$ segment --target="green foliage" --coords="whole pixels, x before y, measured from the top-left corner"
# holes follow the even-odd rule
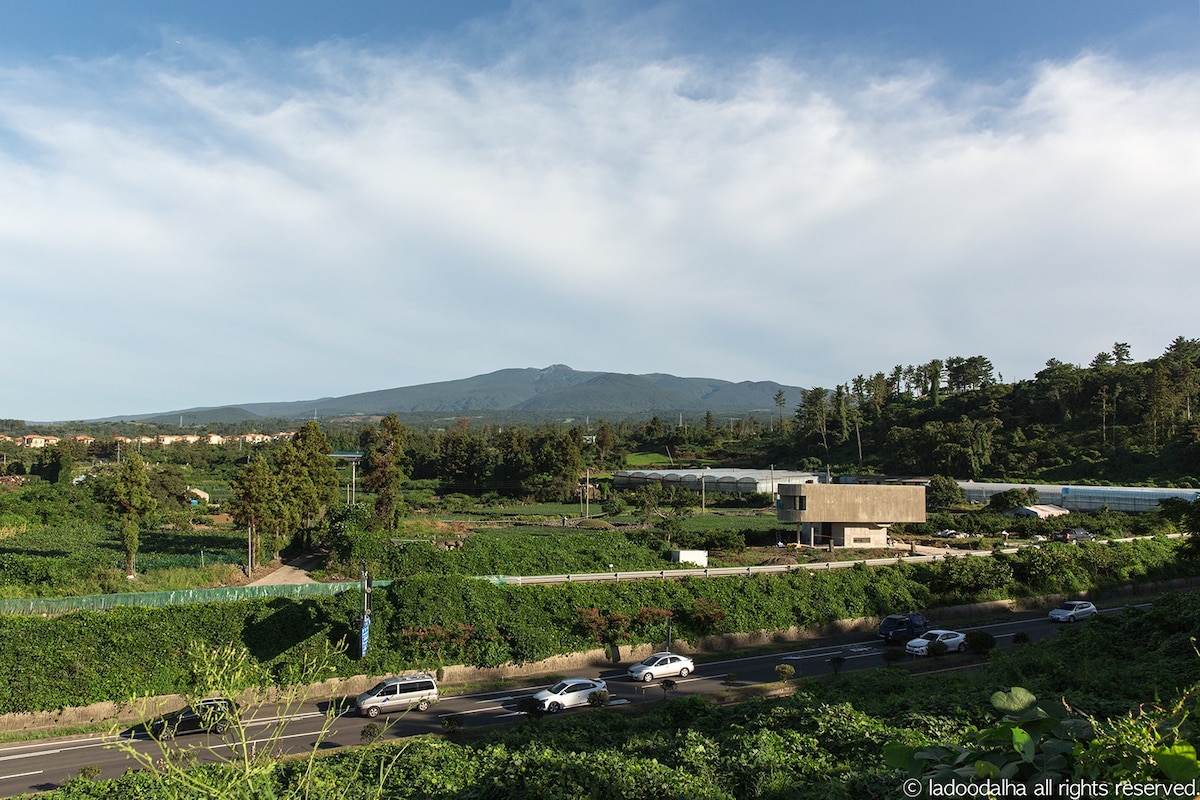
[[[894,742],[882,748],[886,764],[929,782],[974,782],[1003,780],[1028,786],[1087,780],[1107,785],[1119,782],[1186,782],[1200,776],[1195,747],[1181,736],[1199,687],[1187,688],[1173,706],[1143,705],[1136,713],[1101,721],[1059,703],[1037,704],[1035,695],[1020,686],[992,694],[992,705],[1003,715],[1000,720],[974,733],[963,744],[947,743],[923,747]]]
[[[966,498],[963,490],[954,478],[944,475],[932,475],[926,490],[926,506],[930,509],[939,509],[948,508],[962,504]]]
[[[989,509],[998,512],[1002,512],[1028,505],[1035,505],[1040,503],[1040,496],[1036,488],[1030,487],[1014,488],[992,495],[988,504]]]
[[[972,630],[967,632],[965,642],[968,652],[976,654],[986,654],[996,647],[996,642],[995,637],[989,632],[982,630]]]
[[[366,745],[374,744],[380,739],[384,730],[383,725],[373,722],[365,725],[360,732],[360,743]]]
[[[786,682],[790,681],[795,677],[796,671],[795,666],[788,664],[779,664],[774,667],[778,680],[781,682]]]

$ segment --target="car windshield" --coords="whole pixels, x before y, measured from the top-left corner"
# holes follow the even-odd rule
[[[648,666],[653,666],[658,662],[661,657],[657,655],[653,655],[646,658],[640,662],[641,665]]]
[[[925,634],[920,638],[928,641],[932,641],[938,638],[939,634],[934,632],[930,632]]]
[[[551,687],[548,691],[553,694],[559,694],[563,692],[569,685],[566,681],[560,681],[560,682]]]

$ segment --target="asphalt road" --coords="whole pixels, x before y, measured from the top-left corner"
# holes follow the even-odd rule
[[[306,752],[319,745],[324,748],[361,744],[363,727],[373,722],[387,725],[383,739],[443,732],[442,718],[455,714],[466,728],[518,722],[524,715],[516,710],[518,702],[548,685],[541,683],[497,691],[458,695],[444,694],[453,687],[443,687],[443,700],[428,711],[386,716],[371,720],[358,716],[352,708],[353,699],[304,703],[291,708],[260,709],[253,718],[243,719],[243,736],[232,730],[221,736],[205,734],[182,735],[170,743],[160,743],[132,729],[104,735],[85,735],[0,745],[0,797],[56,788],[88,766],[98,767],[102,778],[112,778],[140,765],[136,759],[116,746],[118,739],[153,761],[162,758],[165,748],[192,749],[200,762],[233,757],[240,742],[253,749],[275,746],[281,752]],[[844,671],[882,666],[883,642],[866,636],[819,640],[800,650],[700,661],[696,673],[677,680],[673,695],[716,693],[726,689],[728,680],[735,687],[777,682],[775,667],[780,664],[794,665],[797,676],[817,676],[832,673],[831,657],[842,656]],[[667,695],[657,682],[646,684],[630,681],[619,668],[580,676],[605,678],[614,706],[660,702]],[[995,636],[999,647],[1010,646],[1013,633],[1024,630],[1033,640],[1054,635],[1060,626],[1042,616],[1003,623],[970,627],[959,630],[986,630]],[[969,657],[950,653],[942,659],[947,668]],[[572,709],[560,713],[587,713],[588,709]]]

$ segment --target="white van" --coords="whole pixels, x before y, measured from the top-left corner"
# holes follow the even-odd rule
[[[386,679],[357,697],[355,704],[359,714],[374,718],[382,712],[402,711],[414,708],[423,712],[439,699],[436,681],[432,675],[424,673],[410,675]]]

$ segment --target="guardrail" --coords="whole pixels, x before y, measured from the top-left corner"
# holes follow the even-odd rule
[[[928,563],[960,555],[956,553],[906,556],[804,564],[774,565],[737,567],[695,568],[664,570],[623,571],[553,575],[521,576],[490,575],[476,577],[501,585],[531,585],[576,582],[615,582],[636,580],[726,577],[732,576],[751,577],[755,575],[853,568],[858,565],[873,566],[885,566],[900,563]],[[994,551],[963,551],[961,555],[991,556]],[[1017,548],[1010,548],[1000,552],[1016,552]]]
[[[815,571],[851,568],[860,564],[868,566],[883,566],[901,563],[925,563],[965,556],[991,557],[995,552],[1010,554],[1018,552],[1020,547],[1008,547],[995,550],[964,550],[956,552],[803,564],[661,570],[629,571],[528,576],[487,575],[475,577],[501,585],[531,585],[576,582],[613,582],[658,579],[665,580],[692,577],[702,578],[732,576],[751,577],[758,574],[779,574],[804,570]],[[1150,537],[1125,537],[1117,539],[1103,540],[1097,543],[1128,542]],[[1168,538],[1179,538],[1191,534],[1164,534]]]

